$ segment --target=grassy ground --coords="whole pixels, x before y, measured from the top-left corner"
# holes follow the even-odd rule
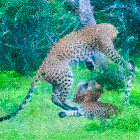
[[[31,102],[27,104],[24,110],[20,111],[18,115],[7,121],[0,123],[0,139],[3,140],[55,140],[116,140],[140,140],[140,85],[140,72],[138,72],[135,77],[134,83],[132,87],[132,91],[131,104],[125,107],[121,115],[117,116],[113,116],[111,119],[107,120],[106,125],[102,125],[100,120],[96,119],[91,121],[84,118],[66,118],[62,119],[57,116],[58,112],[62,110],[53,104],[50,99],[52,93],[52,89],[50,84],[44,82],[40,82]],[[12,72],[1,72],[0,75],[0,116],[2,116],[12,112],[22,101],[27,93],[31,83],[32,79],[24,77],[19,77],[17,73],[10,71]],[[102,101],[113,103],[118,106],[122,104],[124,97],[124,92],[119,92],[114,91],[110,92],[106,92],[101,98]],[[76,86],[78,82],[82,79],[87,80],[90,75],[89,71],[85,69],[83,71],[78,67],[74,67],[75,77],[74,91],[76,91]]]

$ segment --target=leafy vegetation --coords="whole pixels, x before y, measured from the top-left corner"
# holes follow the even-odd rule
[[[55,1],[51,0],[47,1],[43,0],[34,0],[36,1],[28,0],[24,1],[20,0],[16,1],[14,0],[8,1],[10,0],[1,1],[1,18],[0,23],[1,21],[0,28],[0,48],[1,54],[0,59],[2,60],[0,70],[14,70],[23,75],[29,75],[33,71],[37,69],[48,52],[51,46],[55,44],[59,39],[61,37],[73,30],[79,27],[74,26],[79,24],[78,19],[66,10],[62,1]]]
[[[0,16],[0,53],[1,51],[0,60],[1,70],[14,70],[22,75],[29,75],[39,67],[44,58],[50,50],[51,46],[55,44],[58,40],[67,34],[71,32],[80,28],[80,23],[78,15],[75,15],[71,13],[65,3],[65,0],[33,0],[35,1],[29,0],[0,0],[0,9],[1,7]],[[116,46],[126,59],[130,58],[129,55],[130,55],[132,60],[136,58],[140,54],[138,33],[140,32],[139,25],[139,12],[138,12],[140,8],[138,4],[135,0],[130,1],[118,0],[111,0],[101,1],[91,0],[91,4],[95,6],[95,17],[98,23],[106,22],[114,24],[120,32],[116,41]]]

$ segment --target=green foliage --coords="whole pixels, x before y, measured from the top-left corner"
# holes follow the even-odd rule
[[[65,0],[47,0],[49,1],[41,0],[24,0],[1,0],[0,3],[1,8],[0,17],[0,53],[1,51],[0,60],[1,70],[14,70],[21,74],[26,75],[30,75],[32,71],[36,70],[39,66],[50,49],[60,38],[71,32],[80,28],[80,23],[78,15],[71,14],[68,10],[72,11],[65,4]],[[97,23],[108,22],[113,24],[121,31],[116,42],[116,47],[120,48],[121,52],[127,60],[130,53],[131,58],[136,57],[140,54],[138,32],[139,34],[139,13],[138,15],[139,7],[135,0],[131,1],[120,0],[112,1],[114,0],[100,1],[102,0],[97,1],[91,0],[91,4],[95,6],[95,15]]]
[[[91,73],[84,65],[80,65],[82,66],[73,66],[74,80],[73,89],[75,90],[72,92],[76,93],[77,91],[77,84],[78,84],[83,80],[84,81],[88,81],[90,79]]]
[[[110,90],[117,90],[123,88],[124,88],[126,79],[126,75],[127,75],[125,70],[123,69],[119,69],[119,66],[116,64],[112,64],[112,63],[108,65],[106,69],[106,66],[105,68],[101,68],[101,70],[97,71],[93,71],[92,79],[95,80],[105,88],[105,89]]]
[[[135,0],[128,0],[130,1],[122,0],[108,0],[104,1],[100,0],[99,1],[93,0],[91,0],[92,5],[96,6],[95,7],[95,16],[98,24],[104,22],[111,23],[116,26],[119,31],[119,33],[117,39],[115,43],[115,46],[119,49],[121,54],[128,60],[128,58],[132,60],[139,56],[140,54],[140,44],[139,35],[140,29],[139,27],[140,17],[139,13],[140,7],[137,1]]]
[[[0,123],[0,137],[2,140],[13,139],[21,139],[42,140],[46,139],[51,140],[59,140],[63,139],[72,140],[70,139],[77,140],[85,140],[102,139],[104,140],[109,139],[122,140],[139,139],[140,135],[140,118],[139,113],[140,105],[137,104],[137,107],[134,103],[125,107],[120,115],[116,116],[112,116],[112,118],[105,121],[97,119],[92,120],[88,120],[84,118],[66,118],[62,119],[57,116],[57,113],[62,110],[52,103],[51,99],[52,90],[51,85],[45,82],[40,82],[32,98],[32,101],[25,106],[24,110],[20,111],[17,115],[9,120]],[[0,116],[2,116],[12,112],[16,107],[18,105],[22,102],[30,87],[31,80],[30,78],[22,77],[13,71],[8,72],[1,72],[0,75],[0,91]],[[124,92],[119,93],[117,92],[107,92],[103,94],[100,100],[107,102],[113,103],[118,106],[119,106],[123,103],[124,97],[122,94],[124,95]],[[76,76],[75,84],[79,82],[78,77],[86,79],[86,75],[88,79],[90,73],[85,69],[78,67],[79,68],[74,67],[73,69]],[[132,96],[140,96],[138,93],[137,88],[139,89],[139,85],[136,83],[140,81],[137,77],[140,73],[138,73],[134,81],[133,87],[138,87],[136,88],[132,88],[132,92],[133,92]],[[74,91],[78,87],[74,87]],[[80,69],[80,74],[78,73]]]
[[[47,53],[53,44],[54,45],[58,41],[60,37],[62,37],[73,30],[79,28],[79,22],[77,17],[65,10],[64,6],[63,1],[57,1],[49,0],[51,1],[39,0],[28,0],[24,1],[20,0],[16,1],[11,1],[5,0],[7,1],[1,1],[1,8],[2,10],[0,14],[1,18],[0,23],[0,48],[1,54],[0,58],[2,61],[0,62],[1,70],[15,70],[19,73],[29,75],[31,71],[36,70],[40,65]]]

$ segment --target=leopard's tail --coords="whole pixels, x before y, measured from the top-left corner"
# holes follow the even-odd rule
[[[128,77],[127,82],[125,93],[125,104],[128,103],[129,103],[130,97],[129,99],[131,90],[132,81],[136,72],[138,71],[137,66],[136,68],[133,61],[129,61],[131,62],[127,64],[127,67],[130,71],[130,73]]]
[[[33,94],[35,90],[37,83],[39,79],[38,80],[38,75],[37,75],[33,77],[33,81],[31,85],[31,87],[23,102],[11,113],[7,115],[0,118],[0,122],[4,121],[5,120],[9,120],[9,119],[17,114],[18,114],[19,111],[23,109],[26,104],[30,101]]]

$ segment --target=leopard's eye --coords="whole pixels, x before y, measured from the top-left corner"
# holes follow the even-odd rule
[[[86,89],[87,89],[88,85],[88,83],[86,83],[82,86]]]

